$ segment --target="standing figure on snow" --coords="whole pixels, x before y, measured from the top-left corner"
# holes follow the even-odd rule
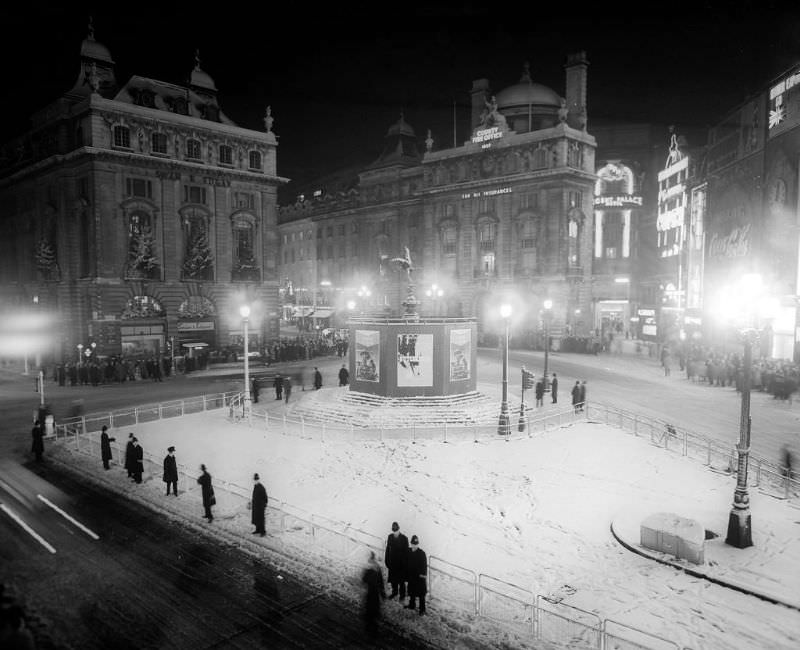
[[[110,442],[115,441],[115,437],[109,437],[107,433],[108,426],[103,424],[101,435],[101,457],[103,464],[105,470],[110,469],[109,462],[112,458],[112,454]]]
[[[134,437],[133,432],[129,433],[129,438],[126,444],[125,459],[125,467],[129,478],[133,479],[135,461],[134,444]]]
[[[251,522],[255,527],[253,534],[258,534],[263,537],[266,535],[265,524],[265,514],[268,502],[268,496],[265,487],[261,484],[259,474],[257,473],[253,475],[254,485],[251,500],[251,507],[252,511]]]
[[[579,410],[584,411],[586,404],[586,380],[584,380],[580,386],[579,397]]]
[[[322,386],[323,382],[322,375],[317,366],[314,369],[314,386],[315,390],[319,390]]]
[[[280,374],[276,374],[273,384],[275,391],[276,396],[276,400],[281,400],[282,398],[283,384],[283,380]]]
[[[580,409],[580,395],[581,389],[579,380],[576,380],[575,384],[571,390],[572,400],[572,404],[576,414]]]
[[[216,501],[212,484],[212,476],[207,472],[205,464],[201,464],[200,468],[202,473],[200,477],[197,479],[197,483],[201,485],[202,500],[205,513],[204,516],[208,521],[209,523],[213,521],[213,515],[211,509],[212,506],[216,504]]]
[[[557,374],[553,372],[553,378],[551,384],[551,389],[552,403],[555,404],[557,403],[557,399],[558,383]]]
[[[427,558],[426,554],[419,546],[419,541],[417,535],[413,535],[410,542],[410,549],[407,556],[407,572],[409,596],[409,604],[405,607],[412,610],[416,609],[416,599],[419,598],[419,614],[423,616],[426,612],[425,601],[425,596],[427,592]]]
[[[346,386],[349,381],[349,371],[344,364],[343,364],[338,374],[339,380],[339,386]]]
[[[391,528],[392,532],[388,536],[386,545],[384,562],[388,572],[388,581],[392,588],[389,598],[391,599],[399,595],[399,600],[402,602],[406,597],[406,565],[409,549],[409,544],[407,536],[400,532],[399,525],[397,522],[393,522]]]
[[[378,623],[381,613],[381,600],[386,598],[382,571],[376,559],[375,552],[370,550],[367,564],[362,573],[362,581],[366,586],[366,590],[363,607],[363,613],[366,630],[370,636],[376,636],[378,631]]]
[[[536,407],[543,406],[544,386],[544,381],[545,380],[541,379],[536,382],[535,391]]]
[[[178,496],[177,489],[178,473],[176,460],[174,455],[175,449],[174,445],[173,446],[168,447],[168,453],[165,457],[163,463],[163,480],[166,484],[166,495],[170,495],[170,487],[172,487],[174,495]]]

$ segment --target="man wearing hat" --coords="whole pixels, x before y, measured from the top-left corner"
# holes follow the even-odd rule
[[[419,599],[419,614],[424,615],[426,610],[425,607],[425,596],[427,592],[427,557],[425,552],[419,548],[419,541],[417,535],[413,535],[410,542],[410,549],[408,553],[407,566],[407,573],[409,597],[409,604],[405,607],[412,610],[415,609],[415,603],[417,596]]]
[[[251,521],[256,528],[253,534],[258,534],[263,537],[266,535],[265,526],[265,512],[268,501],[268,497],[265,488],[260,482],[259,474],[255,473],[253,477],[254,484],[251,502],[252,514]]]
[[[143,450],[137,438],[133,436],[133,448],[134,454],[133,475],[135,483],[139,484],[142,483],[143,467],[144,467],[143,458]]]
[[[163,481],[167,484],[166,493],[167,497],[170,493],[170,486],[174,487],[173,488],[174,495],[177,496],[177,486],[178,474],[176,460],[174,455],[175,449],[174,445],[173,446],[168,447],[168,453],[163,462]]]
[[[103,424],[101,434],[101,456],[104,468],[104,469],[109,470],[109,462],[112,458],[112,454],[110,442],[115,441],[115,437],[111,437],[107,434],[108,426]]]
[[[388,581],[392,587],[392,591],[389,597],[391,599],[397,596],[399,590],[400,601],[404,600],[406,596],[406,562],[409,549],[408,538],[400,531],[398,522],[393,522],[391,528],[392,532],[388,536],[386,545],[384,562],[388,570]]]
[[[131,431],[126,445],[125,458],[125,467],[128,477],[132,480],[134,479],[135,459],[134,439],[134,435]]]

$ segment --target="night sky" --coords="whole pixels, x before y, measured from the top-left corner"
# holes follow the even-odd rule
[[[343,167],[376,159],[388,127],[398,119],[401,110],[422,141],[430,127],[438,147],[452,146],[454,101],[458,144],[468,138],[469,94],[473,79],[488,78],[495,92],[519,81],[524,61],[530,61],[532,79],[564,95],[564,63],[567,53],[585,49],[590,63],[588,78],[589,123],[613,120],[647,122],[688,128],[709,126],[800,59],[800,3],[767,1],[629,2],[597,2],[587,10],[584,2],[526,2],[523,10],[510,3],[433,1],[418,4],[375,2],[327,3],[319,9],[306,2],[220,4],[221,11],[206,10],[204,4],[110,3],[64,7],[49,3],[19,3],[3,21],[2,53],[4,94],[1,142],[26,129],[30,114],[69,89],[77,77],[80,43],[87,33],[88,15],[93,15],[96,39],[111,49],[120,86],[133,74],[182,83],[194,65],[194,50],[200,48],[201,67],[215,79],[223,112],[241,126],[262,130],[265,106],[272,105],[275,133],[279,136],[278,173],[299,183]]]

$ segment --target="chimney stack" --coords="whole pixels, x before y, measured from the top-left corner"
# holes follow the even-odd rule
[[[569,111],[568,118],[569,126],[582,130],[586,130],[587,118],[587,71],[589,63],[586,57],[585,50],[568,55],[565,66],[566,72],[566,103]]]

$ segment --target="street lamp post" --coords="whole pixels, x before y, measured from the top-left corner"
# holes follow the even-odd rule
[[[432,299],[433,310],[433,316],[439,316],[439,299],[443,296],[444,292],[438,285],[434,283],[426,292],[426,296]]]
[[[549,327],[552,314],[551,310],[553,303],[551,299],[546,299],[543,304],[544,308],[543,320],[544,322],[544,362],[543,375],[544,389],[545,391],[549,390],[548,367],[550,341],[549,338]]]
[[[84,348],[83,344],[79,343],[78,345],[77,343],[78,355],[78,362],[79,364],[83,362],[83,348]]]
[[[504,321],[504,332],[502,358],[502,393],[501,410],[499,418],[498,431],[498,435],[508,435],[510,432],[510,421],[508,403],[508,359],[509,337],[509,324],[512,311],[512,307],[506,303],[500,306],[500,314]]]
[[[750,391],[751,383],[750,378],[752,362],[752,347],[757,338],[757,332],[753,328],[743,331],[744,344],[743,375],[741,385],[741,407],[739,441],[737,445],[738,462],[737,469],[737,483],[734,494],[734,499],[729,518],[726,543],[737,548],[746,548],[752,545],[751,517],[747,475],[750,446],[751,420],[750,413]]]
[[[249,374],[249,333],[248,329],[249,323],[250,309],[249,305],[241,305],[240,312],[243,322],[244,354],[244,415],[249,417],[251,404],[250,399],[251,401]]]

